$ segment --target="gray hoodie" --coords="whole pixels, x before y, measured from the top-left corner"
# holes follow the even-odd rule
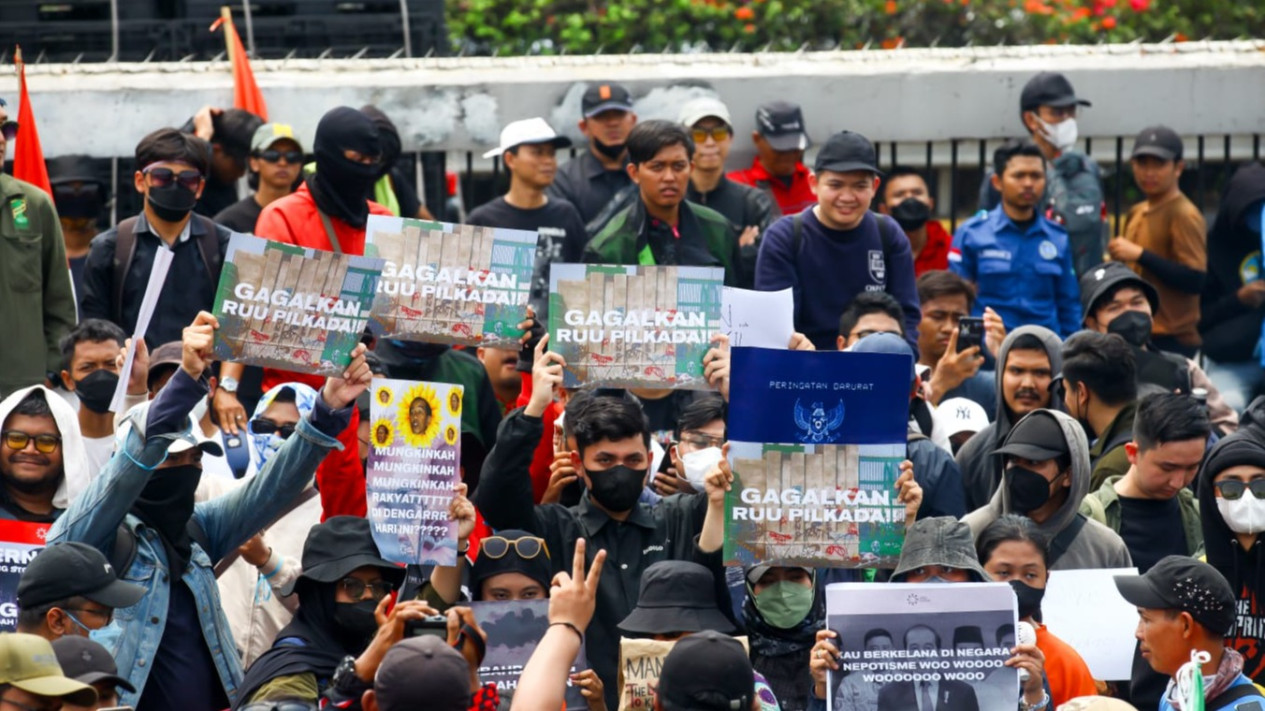
[[[1065,502],[1048,520],[1037,526],[1041,532],[1053,539],[1079,516],[1079,505],[1089,491],[1091,475],[1087,441],[1083,429],[1073,418],[1061,412],[1045,409],[1036,411],[1028,416],[1045,413],[1055,418],[1059,425],[1071,455],[1070,488]],[[1078,533],[1067,546],[1065,553],[1052,564],[1051,570],[1122,568],[1132,567],[1131,557],[1123,540],[1111,529],[1093,520],[1087,519]],[[1008,487],[1001,486],[986,505],[966,515],[962,521],[967,522],[976,540],[986,526],[1004,514],[1013,513],[1021,515],[1025,513],[1011,510]]]
[[[1014,424],[1004,398],[1003,377],[1010,349],[1017,338],[1026,334],[1032,334],[1041,341],[1050,360],[1052,373],[1057,374],[1061,372],[1061,354],[1062,342],[1056,334],[1044,327],[1028,325],[1017,328],[1004,339],[999,349],[996,372],[996,420],[973,436],[960,448],[955,458],[961,472],[966,501],[966,511],[972,511],[983,506],[989,501],[1000,484],[1002,471],[1001,457],[989,454],[999,447]],[[1057,409],[1063,405],[1058,402],[1051,402],[1050,407]]]

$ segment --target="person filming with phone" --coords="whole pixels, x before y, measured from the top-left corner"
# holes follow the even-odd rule
[[[918,365],[930,368],[930,374],[923,377],[927,382],[927,402],[936,408],[943,400],[960,397],[971,400],[982,406],[990,421],[996,418],[995,358],[1006,335],[1006,330],[1001,318],[991,307],[984,307],[981,317],[972,317],[976,293],[975,288],[961,276],[946,270],[934,270],[921,274],[916,283],[921,311],[921,319],[918,332]]]

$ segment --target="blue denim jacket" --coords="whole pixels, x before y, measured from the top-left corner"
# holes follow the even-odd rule
[[[170,573],[166,553],[157,533],[128,512],[148,481],[151,470],[164,459],[170,440],[157,435],[187,430],[190,410],[206,393],[206,386],[179,370],[150,406],[144,442],[134,429],[126,438],[126,455],[116,452],[90,486],[75,500],[50,530],[48,543],[70,540],[88,543],[110,556],[119,523],[125,523],[136,535],[138,554],[122,578],[145,587],[147,594],[134,606],[115,610],[113,624],[91,635],[112,653],[120,671],[139,691],[120,694],[120,705],[135,706],[146,684],[165,626],[170,594]],[[194,516],[206,534],[210,552],[193,542],[190,563],[180,576],[193,593],[205,639],[228,697],[234,703],[244,674],[228,622],[222,610],[213,564],[266,526],[285,505],[300,494],[329,450],[340,445],[334,437],[349,424],[350,408],[333,412],[320,398],[310,418],[300,422],[295,432],[269,461],[263,471],[229,494],[195,505]]]

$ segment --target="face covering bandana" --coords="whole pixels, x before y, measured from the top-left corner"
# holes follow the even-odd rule
[[[98,369],[81,380],[75,381],[75,392],[81,404],[89,410],[95,413],[102,414],[109,412],[109,408],[120,377],[116,373],[103,369]]]
[[[706,476],[721,459],[722,455],[721,449],[716,447],[710,447],[691,452],[680,457],[684,468],[683,477],[699,492],[704,491]]]
[[[338,219],[357,229],[364,227],[368,214],[367,196],[381,169],[380,164],[365,164],[347,159],[343,151],[352,150],[365,156],[381,157],[382,147],[378,129],[369,117],[359,111],[346,107],[338,107],[326,113],[319,122],[314,142],[314,152],[317,168],[309,183],[317,206],[329,217]]]
[[[1107,325],[1108,333],[1120,335],[1129,344],[1139,347],[1144,346],[1150,337],[1152,328],[1152,318],[1144,312],[1130,310],[1120,314]]]
[[[1078,137],[1078,127],[1075,118],[1069,118],[1056,124],[1049,124],[1038,118],[1038,124],[1045,139],[1051,144],[1061,151],[1071,150],[1075,145]]]
[[[366,646],[377,630],[377,623],[374,615],[378,602],[371,600],[363,600],[353,603],[335,603],[335,609],[334,620],[348,641],[352,641],[358,650]]]
[[[1049,501],[1051,482],[1037,472],[1020,466],[1012,466],[1005,470],[1005,480],[1009,489],[1011,508],[1014,513],[1027,514],[1039,508]]]
[[[915,231],[923,227],[929,220],[931,215],[929,206],[922,201],[914,198],[908,198],[891,208],[891,215],[898,223],[905,232]]]
[[[147,195],[147,202],[157,217],[167,222],[179,222],[187,217],[196,205],[197,197],[195,193],[177,182],[161,187],[149,187]]]
[[[188,562],[191,551],[187,528],[194,511],[195,502],[194,495],[202,473],[201,465],[184,465],[157,469],[151,475],[132,507],[131,512],[158,533],[170,558],[169,562],[171,569],[183,571]]]
[[[1255,534],[1265,531],[1265,500],[1258,499],[1249,491],[1244,491],[1242,497],[1236,500],[1230,500],[1219,497],[1215,498],[1218,511],[1229,528],[1236,533],[1247,534]]]
[[[779,629],[790,629],[795,627],[805,619],[811,610],[814,597],[814,588],[790,581],[780,581],[766,588],[754,596],[754,604],[756,609],[768,624]]]
[[[613,160],[621,157],[626,149],[626,144],[606,144],[602,142],[597,138],[593,138],[592,143],[597,150],[599,152],[608,158]]]
[[[590,494],[600,504],[609,511],[618,513],[631,510],[636,504],[644,487],[646,470],[635,470],[619,464],[608,469],[588,472],[592,487]]]
[[[285,389],[291,390],[295,395],[294,403],[301,419],[307,419],[314,408],[318,394],[313,388],[302,383],[288,382],[277,386],[265,393],[255,408],[252,419],[264,416],[278,394]],[[262,471],[267,462],[280,448],[285,441],[275,432],[267,434],[257,434],[248,431],[251,441],[251,454],[256,472]]]
[[[1030,618],[1039,612],[1045,592],[1045,588],[1036,588],[1017,580],[1008,581],[1016,595],[1018,602],[1018,615],[1020,619]]]

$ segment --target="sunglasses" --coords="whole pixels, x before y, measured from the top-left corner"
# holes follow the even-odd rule
[[[1265,479],[1257,479],[1250,482],[1245,482],[1237,480],[1227,480],[1215,483],[1214,485],[1224,499],[1229,500],[1237,500],[1241,498],[1246,490],[1250,490],[1253,496],[1257,499],[1265,499]]]
[[[16,430],[9,430],[2,433],[3,440],[6,446],[15,451],[20,451],[25,449],[28,443],[34,440],[36,450],[41,453],[48,454],[57,450],[61,443],[61,436],[49,434],[32,435]]]
[[[709,136],[715,141],[719,143],[729,138],[730,132],[728,128],[724,126],[719,126],[711,129],[693,128],[691,132],[694,143],[699,144],[705,143]]]
[[[544,539],[533,537],[523,537],[515,539],[510,539],[498,536],[491,536],[483,539],[480,543],[480,555],[493,559],[500,559],[507,555],[512,546],[519,557],[526,560],[532,560],[543,553],[547,560],[551,557]]]
[[[301,151],[280,151],[273,149],[268,149],[257,153],[258,158],[268,163],[277,163],[284,159],[287,163],[294,164],[302,163],[303,155]]]
[[[372,599],[380,600],[394,590],[394,585],[390,581],[380,580],[369,583],[354,577],[348,577],[340,580],[339,585],[347,595],[354,599],[361,599],[366,589],[370,590]]]
[[[18,132],[18,122],[10,120],[0,123],[0,134],[8,141],[14,141]]]
[[[288,424],[279,426],[274,422],[263,417],[250,420],[248,424],[248,429],[252,434],[261,435],[270,435],[276,433],[283,439],[287,439],[296,431],[296,424]]]
[[[190,191],[196,191],[202,182],[202,175],[196,170],[184,170],[177,173],[169,168],[160,167],[156,168],[146,168],[141,174],[148,176],[150,187],[163,188],[169,186],[176,182]]]

